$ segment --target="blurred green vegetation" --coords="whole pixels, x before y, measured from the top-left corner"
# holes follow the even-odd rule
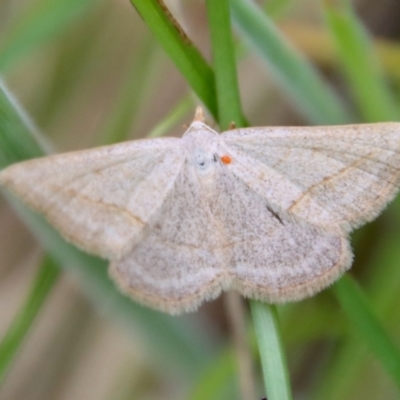
[[[377,40],[348,0],[328,1],[316,5],[309,1],[267,0],[261,9],[249,0],[221,1],[222,9],[198,0],[167,2],[169,13],[157,0],[114,1],[10,0],[0,3],[0,71],[7,85],[0,84],[0,167],[56,149],[62,151],[141,137],[182,133],[199,99],[204,103],[213,119],[224,128],[233,120],[239,125],[327,124],[395,120],[400,120],[400,40]],[[4,305],[19,280],[7,278],[16,274],[25,287],[9,306],[16,316],[12,325],[4,310],[3,339],[0,347],[1,399],[51,399],[57,391],[66,399],[94,384],[101,372],[98,365],[79,378],[72,379],[74,369],[81,371],[86,359],[77,358],[47,381],[39,371],[52,347],[50,343],[38,353],[29,338],[54,317],[46,309],[64,284],[55,271],[56,266],[79,281],[79,289],[91,300],[90,314],[107,316],[102,329],[119,322],[132,342],[138,342],[145,354],[138,366],[125,368],[128,362],[122,355],[109,366],[113,379],[100,395],[92,390],[95,399],[179,399],[239,399],[235,354],[221,301],[204,306],[199,313],[179,318],[172,318],[137,305],[120,294],[108,278],[104,262],[80,252],[63,241],[43,220],[12,199],[11,203],[51,256],[37,258],[36,279],[23,275],[24,234],[11,236],[7,205],[2,203],[3,228],[0,302]],[[302,302],[278,307],[283,346],[287,355],[294,398],[355,400],[369,398],[398,399],[400,387],[400,320],[398,306],[400,300],[399,203],[397,199],[378,220],[354,234],[355,263],[352,272],[359,285],[348,276],[329,291]],[[67,344],[55,335],[55,346],[69,346],[70,351],[95,346],[90,338]],[[255,364],[266,355],[258,353],[251,323],[248,329]],[[235,34],[232,41],[224,8],[229,2]],[[4,265],[13,246],[20,254],[20,263]],[[257,390],[260,398],[265,395],[260,368],[256,367]],[[88,329],[93,317],[80,320],[79,329]],[[31,352],[36,359],[34,368],[23,356]],[[61,314],[67,300],[57,302]],[[312,16],[305,19],[303,7]]]

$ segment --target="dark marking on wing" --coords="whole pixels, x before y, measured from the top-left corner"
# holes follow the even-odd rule
[[[284,225],[282,220],[278,214],[274,211],[267,205],[267,208],[268,210],[273,216],[274,217],[283,225]]]

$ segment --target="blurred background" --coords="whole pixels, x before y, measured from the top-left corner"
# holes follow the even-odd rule
[[[181,317],[169,317],[137,305],[119,295],[107,277],[106,264],[90,258],[91,267],[83,272],[73,253],[46,287],[31,319],[25,316],[26,336],[17,352],[12,352],[13,345],[2,341],[0,367],[0,400],[91,399],[95,400],[154,399],[239,399],[232,333],[223,298],[207,304],[196,313]],[[0,72],[9,90],[57,153],[158,134],[180,136],[191,121],[199,101],[129,0],[0,0]],[[269,0],[257,2],[261,11],[277,25],[281,35],[310,62],[337,94],[344,109],[349,112],[349,122],[367,122],[400,118],[400,4],[398,0],[353,1],[352,17],[365,32],[365,51],[370,54],[379,87],[368,88],[369,78],[357,84],[357,76],[370,69],[368,65],[346,64],[346,36],[341,38],[333,23],[334,1],[324,3],[319,0]],[[283,338],[296,399],[399,399],[399,388],[356,333],[330,291],[326,290],[312,299],[279,307]],[[355,263],[351,271],[368,295],[374,310],[392,339],[400,346],[400,228],[400,205],[397,199],[377,220],[354,234]],[[0,198],[0,339],[8,337],[13,321],[26,308],[44,265],[55,263],[45,255],[37,238],[4,199]],[[248,47],[240,31],[235,31],[239,81],[244,113],[252,125],[308,125],[316,123],[302,108],[301,101],[276,77],[260,54]],[[212,63],[206,8],[203,0],[169,0],[165,4],[207,60]],[[254,367],[258,383],[258,398],[264,397],[256,351],[254,351]],[[217,130],[219,126],[208,116],[209,123]],[[252,339],[251,320],[247,327]]]

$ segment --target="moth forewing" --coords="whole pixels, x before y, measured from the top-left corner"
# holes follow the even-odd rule
[[[81,248],[111,261],[111,274],[121,289],[133,298],[151,307],[174,314],[195,310],[202,302],[216,297],[224,290],[236,290],[248,297],[270,302],[295,301],[314,294],[328,286],[350,267],[352,256],[347,232],[375,217],[396,194],[400,185],[400,123],[310,127],[258,127],[232,130],[219,134],[204,124],[202,111],[198,109],[193,122],[181,139],[174,138],[146,139],[81,151],[46,157],[13,165],[0,173],[0,182],[15,193],[32,208],[42,213],[67,239]]]

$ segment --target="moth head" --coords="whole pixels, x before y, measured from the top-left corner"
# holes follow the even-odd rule
[[[203,123],[199,121],[194,121],[182,137],[183,144],[189,160],[196,169],[200,171],[205,171],[216,164],[217,159],[216,156],[218,144],[218,133],[213,130]]]
[[[208,171],[213,171],[215,168],[224,164],[227,165],[231,163],[232,159],[226,150],[219,134],[201,121],[195,119],[195,120],[184,134],[182,138],[183,144],[186,151],[188,160],[200,173],[204,173]]]

